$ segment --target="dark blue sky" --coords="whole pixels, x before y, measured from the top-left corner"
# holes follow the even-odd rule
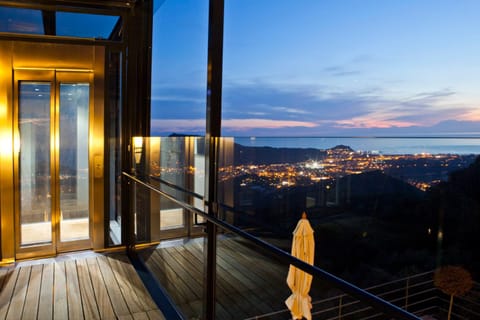
[[[455,134],[470,135],[480,133],[479,79],[480,71],[480,0],[411,0],[391,1],[369,0],[225,0],[225,41],[224,52],[223,135],[285,135],[289,136],[344,135],[445,135]],[[203,134],[205,125],[205,92],[208,7],[206,1],[194,0],[172,1],[166,0],[156,12],[154,19],[152,110],[152,133],[177,132]]]

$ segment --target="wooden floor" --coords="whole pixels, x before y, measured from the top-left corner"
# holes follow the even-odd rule
[[[241,241],[233,239],[224,239],[217,242],[217,281],[216,292],[217,302],[216,307],[217,319],[243,319],[286,309],[284,302],[291,294],[286,282],[288,267],[261,253],[257,249],[248,247]],[[201,318],[202,311],[203,283],[203,243],[198,241],[192,241],[185,244],[145,251],[141,254],[147,265],[167,291],[187,319]],[[281,319],[287,319],[290,313],[286,312],[281,315]]]
[[[122,254],[93,254],[32,261],[19,263],[16,267],[0,267],[0,319],[148,319],[164,319],[126,256]]]

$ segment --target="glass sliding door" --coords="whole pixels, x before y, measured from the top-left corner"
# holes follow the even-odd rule
[[[19,178],[20,220],[21,227],[20,234],[20,246],[44,244],[52,242],[52,184],[51,175],[52,171],[51,154],[51,141],[52,123],[51,119],[52,89],[52,83],[46,82],[20,81],[18,97],[18,127],[20,139],[19,143],[21,147],[19,154]]]
[[[89,155],[88,141],[89,123],[89,96],[90,88],[89,83],[78,82],[74,83],[65,83],[59,82],[59,102],[58,106],[59,130],[59,148],[58,152],[59,160],[59,170],[60,232],[60,242],[89,239],[89,167],[88,163]]]
[[[18,142],[18,155],[15,167],[18,185],[16,197],[17,219],[17,258],[54,254],[61,251],[85,249],[91,247],[90,185],[89,150],[90,137],[91,73],[84,72],[25,71],[15,71],[16,121],[18,130],[15,137]]]

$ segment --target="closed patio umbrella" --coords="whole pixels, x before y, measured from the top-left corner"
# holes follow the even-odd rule
[[[286,299],[285,303],[291,312],[293,319],[301,319],[304,317],[309,320],[312,320],[311,311],[312,306],[309,292],[313,276],[292,265],[290,265],[287,279],[287,283],[292,292],[292,294]],[[313,230],[304,212],[295,229],[293,232],[293,238],[291,252],[292,255],[307,263],[313,265],[314,259],[314,241]]]

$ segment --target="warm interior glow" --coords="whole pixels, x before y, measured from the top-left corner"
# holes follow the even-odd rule
[[[143,145],[143,137],[137,136],[135,137],[133,137],[133,148],[136,153],[139,148],[141,152],[141,150]]]
[[[133,137],[133,148],[135,159],[135,163],[138,164],[140,163],[142,154],[143,138],[144,137],[135,136],[137,137]]]
[[[12,151],[12,140],[10,135],[9,135],[7,130],[2,130],[0,137],[0,154],[3,156],[10,156]],[[5,119],[7,114],[7,108],[6,104],[1,103],[0,106],[0,119]],[[14,149],[17,150],[20,148],[19,147]]]

